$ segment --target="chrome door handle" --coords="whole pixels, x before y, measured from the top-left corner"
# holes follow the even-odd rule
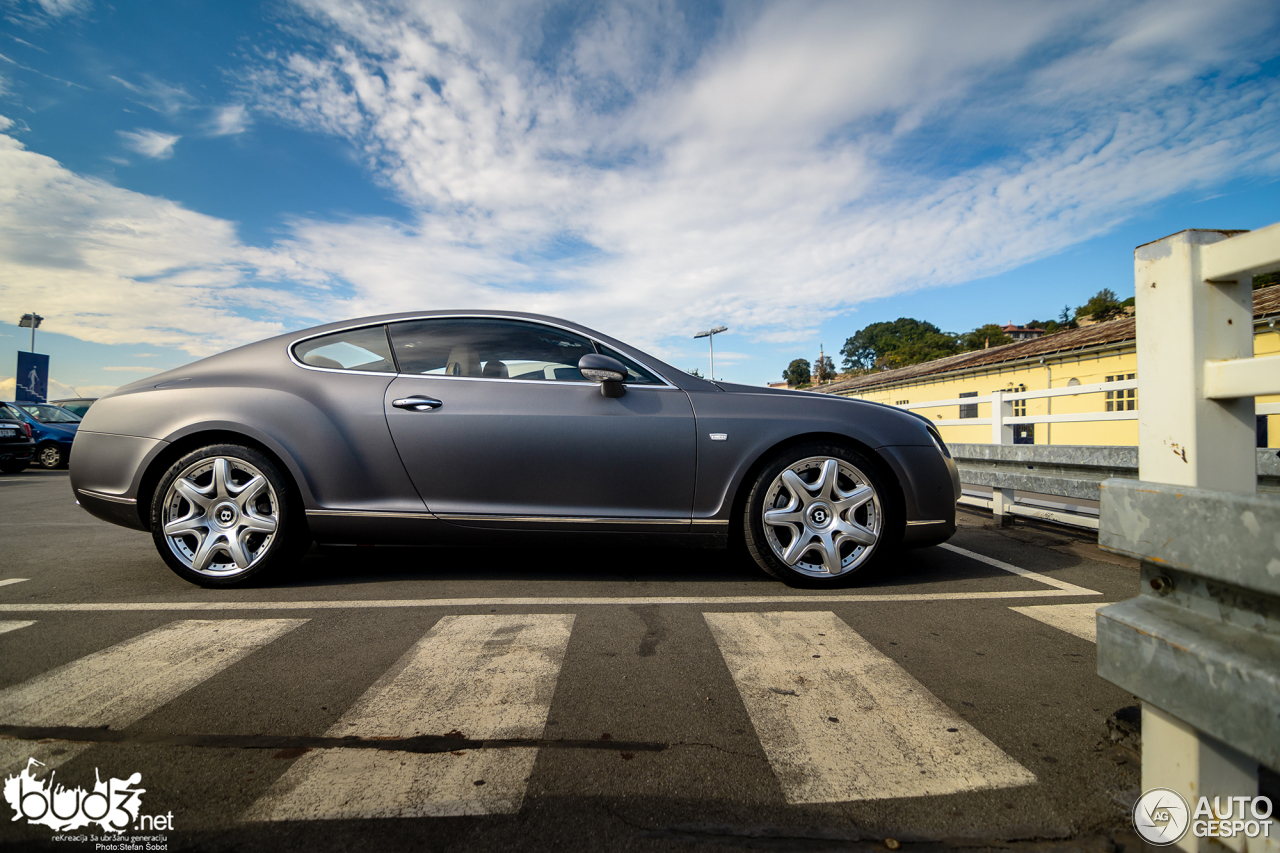
[[[417,411],[427,411],[437,409],[443,405],[441,401],[436,399],[422,396],[412,396],[412,397],[397,399],[392,401],[392,406],[403,409]]]

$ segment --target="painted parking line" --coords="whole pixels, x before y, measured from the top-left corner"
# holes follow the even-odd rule
[[[523,615],[445,616],[355,703],[326,734],[336,737],[351,735],[381,738],[455,734],[470,739],[541,738],[574,621],[574,615]],[[533,747],[423,754],[348,749],[316,750],[301,757],[244,816],[245,821],[262,821],[446,816],[516,813],[520,808],[538,751]]]
[[[0,579],[0,586],[5,586],[19,583],[24,582],[28,580],[27,578],[10,578],[6,579]]]
[[[1048,625],[1094,643],[1097,643],[1096,620],[1096,612],[1104,603],[1081,604],[1048,605],[1012,607],[1010,609]]]
[[[308,620],[302,619],[225,620],[187,620],[171,623],[32,678],[26,682],[0,691],[0,724],[124,728]],[[89,748],[88,744],[63,743],[48,744],[6,739],[0,742],[0,776],[16,770],[33,757],[48,767],[56,767]]]
[[[27,621],[0,621],[0,634],[13,631],[36,624],[35,620]]]
[[[953,712],[895,662],[878,651],[831,612],[704,613],[788,804],[841,802],[935,795],[1035,784],[1037,778]]]
[[[999,569],[1046,585],[1061,590],[1066,593],[1076,595],[1097,595],[1102,594],[1095,591],[1053,578],[1049,576],[1015,566],[1006,562],[993,558],[948,543],[944,543],[937,546],[945,550],[950,551]]]

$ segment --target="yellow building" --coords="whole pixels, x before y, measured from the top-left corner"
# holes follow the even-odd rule
[[[826,384],[813,390],[901,406],[970,396],[981,397],[996,391],[1032,391],[1126,380],[1136,377],[1135,320],[1129,317],[1003,346],[960,354],[898,369],[867,374]],[[1137,445],[1137,420],[1106,421],[1035,424],[1017,428],[1020,443],[1071,445]],[[1015,401],[1013,415],[1021,416],[1134,410],[1140,402],[1136,389]],[[1256,356],[1280,352],[1280,285],[1254,291],[1254,348]],[[932,420],[990,418],[990,403],[969,405],[951,405],[915,410]],[[991,428],[988,424],[939,426],[943,439],[950,443],[991,443]],[[1270,415],[1266,425],[1267,447],[1280,447],[1280,415]],[[1280,396],[1257,397],[1257,404],[1280,402]]]

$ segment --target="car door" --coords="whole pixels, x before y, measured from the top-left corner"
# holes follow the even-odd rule
[[[442,518],[470,526],[684,530],[689,525],[696,465],[694,415],[686,393],[635,364],[622,397],[604,397],[599,385],[586,381],[575,367],[582,354],[598,351],[597,345],[579,333],[546,324],[506,318],[454,317],[397,322],[388,326],[400,371],[386,391],[386,419],[400,456],[429,510]]]

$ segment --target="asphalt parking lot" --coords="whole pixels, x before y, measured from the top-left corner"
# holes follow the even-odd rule
[[[732,553],[674,549],[529,547],[496,549],[314,548],[292,574],[245,589],[210,591],[188,585],[164,567],[148,536],[99,522],[75,507],[65,472],[31,471],[0,478],[0,758],[8,777],[36,757],[70,787],[138,774],[142,815],[172,815],[170,827],[146,834],[165,849],[689,850],[702,848],[770,850],[1137,849],[1127,815],[1139,783],[1137,759],[1108,740],[1107,717],[1136,700],[1096,676],[1091,609],[1136,594],[1137,564],[1098,551],[1087,535],[1035,524],[997,531],[983,513],[962,511],[960,531],[948,546],[904,553],[875,576],[836,594],[786,588]],[[12,821],[6,804],[0,842],[18,847],[94,850],[93,843],[56,841],[50,828]]]

